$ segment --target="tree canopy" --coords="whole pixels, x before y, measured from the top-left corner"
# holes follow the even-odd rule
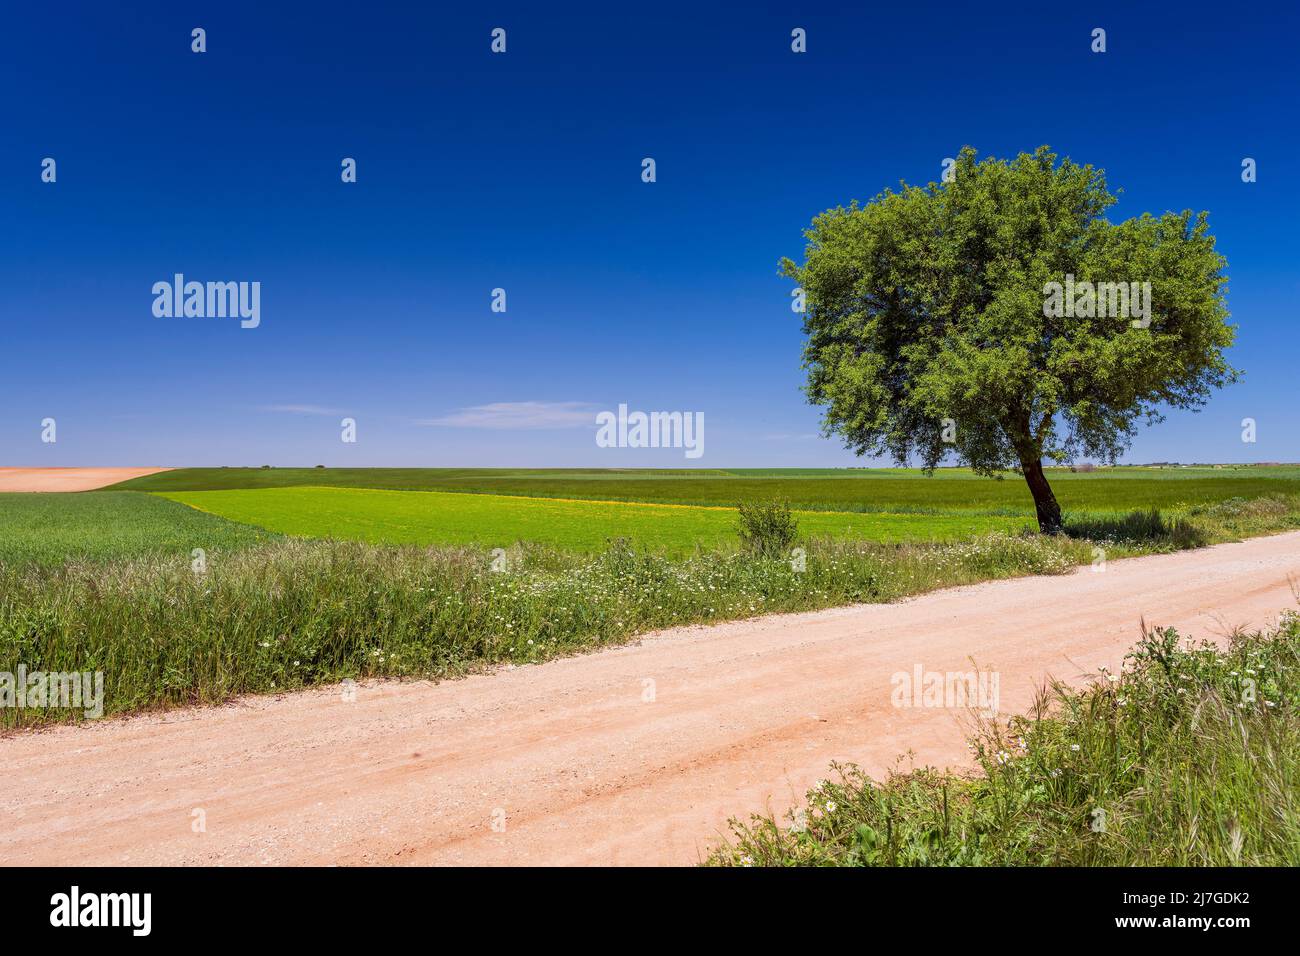
[[[1147,214],[1112,224],[1103,213],[1116,202],[1100,169],[1061,160],[1045,146],[1010,161],[978,157],[970,146],[960,152],[948,181],[885,191],[871,200],[822,212],[807,231],[804,263],[782,259],[781,270],[803,290],[807,396],[825,409],[824,427],[860,455],[888,456],[903,465],[915,454],[929,470],[951,455],[984,476],[1019,468],[1030,486],[1042,531],[1060,531],[1060,509],[1042,471],[1043,458],[1062,463],[1082,454],[1112,463],[1131,441],[1140,422],[1158,423],[1165,408],[1194,408],[1239,375],[1223,358],[1235,335],[1224,298],[1226,261],[1216,250],[1205,212]]]

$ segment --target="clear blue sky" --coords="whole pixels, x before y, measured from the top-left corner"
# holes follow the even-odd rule
[[[1248,374],[1198,415],[1180,414],[1138,438],[1127,460],[1300,460],[1300,266],[1295,5],[1099,4],[640,4],[618,7],[553,4],[305,4],[295,13],[269,3],[80,4],[8,4],[0,30],[0,464],[712,466],[864,464],[818,433],[819,414],[801,395],[801,332],[776,260],[802,252],[801,230],[815,213],[899,183],[931,181],[964,143],[1003,157],[1044,144],[1102,168],[1123,194],[1111,217],[1207,208],[1232,278],[1227,298],[1240,334],[1229,359]],[[706,455],[688,463],[679,451],[597,449],[593,414],[625,402],[634,409],[704,412]],[[151,285],[179,271],[191,279],[261,281],[261,327],[246,331],[231,319],[154,318]],[[356,157],[359,182],[340,183],[341,158]],[[505,27],[509,52],[491,55],[489,32]],[[358,420],[356,445],[338,440],[344,415]],[[58,444],[39,441],[44,417],[58,420]],[[808,30],[808,53],[790,52],[792,28]],[[191,53],[191,28],[206,28],[208,53]],[[489,311],[492,288],[507,289],[507,314]],[[1240,420],[1257,419],[1258,443],[1242,444]],[[1092,28],[1107,29],[1108,52],[1090,53]],[[40,182],[42,158],[57,159],[57,184]],[[1240,162],[1255,157],[1259,182],[1242,184]],[[641,183],[641,159],[656,158],[658,182]]]

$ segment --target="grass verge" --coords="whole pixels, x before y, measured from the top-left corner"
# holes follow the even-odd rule
[[[0,565],[0,672],[104,672],[105,714],[223,700],[233,695],[284,690],[365,676],[448,677],[498,663],[528,663],[626,641],[637,634],[673,625],[742,618],[766,612],[806,610],[856,602],[886,601],[944,585],[1026,574],[1062,572],[1092,555],[1088,544],[1068,540],[994,535],[961,544],[917,546],[808,542],[804,562],[731,553],[706,553],[680,561],[617,544],[591,558],[538,547],[511,549],[496,564],[478,549],[382,547],[346,542],[280,540],[208,560],[205,573],[194,574],[187,558],[114,562],[74,561],[59,567]],[[3,725],[19,726],[78,719],[77,709],[0,708]]]

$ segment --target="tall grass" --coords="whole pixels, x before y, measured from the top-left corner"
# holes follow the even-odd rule
[[[625,641],[636,634],[672,625],[740,618],[771,611],[797,611],[855,602],[885,601],[945,585],[1025,574],[1062,572],[1091,557],[1088,544],[1068,540],[995,535],[955,545],[889,546],[831,541],[807,542],[805,562],[733,552],[709,552],[679,561],[616,544],[593,558],[538,547],[508,552],[504,571],[493,571],[490,556],[473,549],[395,547],[321,541],[279,540],[241,551],[209,555],[205,574],[193,573],[187,558],[110,562],[74,561],[59,567],[0,565],[0,671],[104,671],[106,713],[216,700],[243,693],[275,691],[370,675],[445,677],[495,663],[523,663]],[[23,725],[76,718],[75,711],[0,709],[0,722]]]
[[[821,783],[808,797],[809,805],[786,826],[769,817],[733,824],[734,840],[716,851],[708,862],[721,865],[848,865],[852,866],[977,865],[1235,866],[1300,864],[1300,617],[1289,615],[1273,633],[1235,636],[1225,649],[1210,643],[1183,645],[1173,629],[1148,630],[1119,675],[1104,674],[1084,689],[1051,686],[1028,716],[983,724],[971,742],[978,771],[969,774],[943,773],[931,768],[893,774],[876,783],[854,767],[834,767],[835,780]]]

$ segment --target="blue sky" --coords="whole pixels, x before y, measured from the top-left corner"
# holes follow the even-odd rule
[[[1104,169],[1123,195],[1111,218],[1183,208],[1207,209],[1231,278],[1228,300],[1240,333],[1229,359],[1247,374],[1197,415],[1179,414],[1139,437],[1126,460],[1300,460],[1296,373],[1300,351],[1295,39],[1300,17],[1286,6],[1008,5],[650,4],[618,9],[579,5],[304,4],[297,12],[241,3],[10,5],[0,30],[0,324],[0,465],[817,466],[864,463],[818,433],[819,412],[802,397],[801,331],[776,260],[802,252],[801,230],[817,212],[899,183],[931,181],[963,144],[1003,157],[1043,144]],[[706,455],[688,462],[680,451],[597,448],[594,412],[618,407],[704,412]],[[261,327],[247,330],[231,319],[155,318],[151,285],[180,272],[190,279],[261,282]],[[358,442],[340,442],[341,417],[356,418]],[[358,182],[340,182],[341,158],[357,159]],[[507,29],[507,53],[489,52],[492,28]],[[1258,443],[1242,444],[1240,420],[1257,419]],[[808,53],[790,52],[792,28],[807,29]],[[1108,52],[1090,53],[1092,28],[1107,29]],[[1258,182],[1241,182],[1242,157],[1258,160]],[[41,419],[57,420],[58,443],[41,443]],[[207,53],[191,53],[191,28],[207,30]],[[56,158],[57,183],[40,182],[42,158]],[[657,160],[657,183],[641,182],[642,157]],[[495,287],[507,290],[507,313],[489,310]]]

